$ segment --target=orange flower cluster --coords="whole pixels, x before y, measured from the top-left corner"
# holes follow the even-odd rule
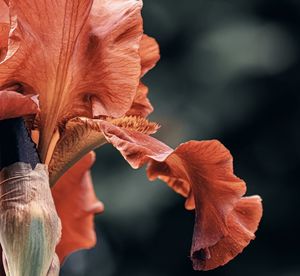
[[[155,65],[159,58],[159,50],[156,41],[143,33],[141,12],[142,0],[61,0],[57,1],[43,0],[0,0],[0,120],[25,116],[29,130],[37,146],[42,162],[49,166],[49,175],[55,205],[62,223],[62,238],[56,250],[61,262],[72,252],[79,249],[92,247],[96,241],[93,223],[94,214],[103,212],[103,204],[97,200],[93,188],[89,171],[94,159],[92,150],[106,143],[112,144],[134,169],[147,164],[147,173],[150,180],[158,178],[164,181],[176,192],[186,197],[185,207],[189,210],[195,209],[195,224],[191,252],[194,270],[209,270],[225,264],[242,251],[253,238],[262,214],[261,200],[259,196],[243,197],[246,192],[245,182],[233,174],[232,157],[227,149],[219,141],[190,141],[180,145],[174,150],[151,136],[158,128],[157,124],[149,122],[146,118],[153,109],[147,97],[148,89],[140,80]]]

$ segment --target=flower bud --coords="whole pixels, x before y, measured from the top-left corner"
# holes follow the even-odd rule
[[[0,241],[3,251],[3,262],[7,276],[35,276],[58,275],[59,268],[57,257],[55,253],[55,248],[61,236],[61,224],[54,205],[49,185],[48,171],[45,165],[39,164],[33,170],[30,164],[18,162],[2,169],[0,173]]]

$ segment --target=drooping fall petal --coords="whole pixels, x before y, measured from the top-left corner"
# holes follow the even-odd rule
[[[209,270],[225,264],[235,257],[237,255],[242,252],[245,247],[249,244],[249,242],[255,238],[254,232],[256,231],[262,215],[261,198],[257,196],[250,197],[244,197],[239,200],[230,214],[227,219],[227,228],[228,234],[222,238],[216,244],[209,247],[210,248],[199,249],[196,242],[194,242],[191,252],[191,257],[193,264],[195,270]],[[195,227],[195,232],[197,232],[198,224]]]
[[[134,169],[148,163],[148,177],[152,180],[158,178],[164,181],[177,192],[187,198],[185,207],[190,210],[196,208],[195,224],[191,254],[194,268],[200,270],[208,270],[227,263],[245,248],[254,236],[262,214],[262,208],[259,196],[242,198],[246,191],[246,186],[244,182],[233,174],[232,157],[227,149],[219,142],[215,140],[209,141],[191,141],[180,145],[177,149],[173,150],[164,144],[149,136],[132,130],[123,129],[103,121],[101,125],[102,131],[108,142],[115,146]]]
[[[102,132],[102,120],[92,119],[82,117],[78,117],[68,121],[65,126],[59,141],[54,149],[52,157],[49,166],[50,185],[54,185],[55,183],[64,172],[90,151],[99,147],[107,142]],[[131,116],[127,116],[117,119],[108,119],[111,124],[124,128],[134,130],[148,134],[154,134],[160,126],[158,124],[149,122],[145,119],[141,117]]]
[[[165,160],[169,154],[171,154],[173,150],[169,147],[161,142],[142,132],[137,130],[115,125],[109,122],[100,120],[99,124],[104,135],[108,142],[118,149],[123,156],[134,169],[138,168],[142,166],[153,158],[156,160],[161,161]]]
[[[104,208],[102,203],[96,199],[89,171],[95,159],[93,151],[79,161],[63,175],[52,189],[52,194],[57,211],[62,223],[62,237],[56,249],[56,252],[61,262],[71,253],[80,249],[87,249],[93,247],[96,242],[96,236],[94,230],[94,215],[103,211]]]
[[[55,148],[54,147],[52,158],[49,165],[49,170],[50,186],[54,185],[61,175],[67,171],[71,167],[85,155],[89,152],[103,145],[106,141],[102,133],[97,124],[93,123],[93,120],[89,119],[74,118],[67,122],[64,128],[64,131],[61,135],[61,137]]]
[[[29,95],[25,96],[17,92],[2,90],[4,91],[0,91],[0,120],[9,119],[37,113],[39,109],[38,104],[38,102],[36,96]]]
[[[215,268],[228,262],[244,249],[255,236],[254,235],[262,215],[262,208],[259,197],[242,197],[246,191],[246,187],[244,182],[233,174],[232,157],[229,152],[222,144],[217,141],[192,141],[181,145],[163,162],[151,162],[147,172],[151,180],[158,177],[166,182],[170,186],[181,193],[187,195],[186,208],[191,209],[196,208],[196,214],[193,240],[191,252],[194,268],[200,270],[206,270]],[[179,187],[184,187],[183,192]]]
[[[41,111],[39,123],[40,134],[39,145],[42,161],[45,161],[48,148],[51,142],[52,136],[58,124],[76,116],[92,116],[91,108],[96,115],[118,117],[125,114],[132,104],[139,82],[141,71],[139,52],[139,44],[142,36],[141,1],[131,0],[123,0],[107,1],[93,0],[56,1],[46,0],[33,2],[28,0],[11,0],[9,5],[11,20],[11,26],[10,41],[7,54],[0,64],[0,87],[6,84],[16,80],[24,86],[25,93],[34,93],[40,95]]]

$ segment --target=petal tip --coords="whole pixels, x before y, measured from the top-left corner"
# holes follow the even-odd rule
[[[258,228],[262,215],[262,205],[260,196],[252,196],[250,197],[244,197],[239,200],[234,209],[228,218],[228,222],[227,226],[228,230],[228,234],[224,236],[216,243],[207,248],[201,248],[196,250],[192,250],[191,258],[193,263],[194,270],[201,270],[205,271],[214,269],[218,267],[226,264],[233,259],[245,249],[249,245],[250,241],[255,239],[255,233]]]

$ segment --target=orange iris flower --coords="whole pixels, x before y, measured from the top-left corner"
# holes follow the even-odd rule
[[[105,143],[110,143],[117,149],[134,169],[147,164],[147,174],[150,180],[158,178],[165,182],[176,192],[186,197],[185,207],[189,210],[195,209],[195,225],[190,256],[195,270],[208,270],[225,264],[242,251],[253,238],[262,214],[261,200],[259,196],[243,197],[246,191],[245,182],[234,175],[231,154],[219,141],[191,141],[181,144],[174,150],[151,136],[159,128],[156,123],[149,122],[146,118],[153,109],[147,97],[148,89],[141,81],[143,75],[154,66],[160,57],[157,42],[143,33],[141,10],[143,1],[133,0],[63,0],[56,1],[0,0],[0,120],[32,114],[25,117],[43,163],[48,165],[52,193],[59,216],[62,222],[62,238],[56,250],[61,262],[72,252],[79,249],[92,247],[96,241],[93,222],[94,215],[103,211],[103,205],[95,196],[89,171],[95,157],[91,151]]]

